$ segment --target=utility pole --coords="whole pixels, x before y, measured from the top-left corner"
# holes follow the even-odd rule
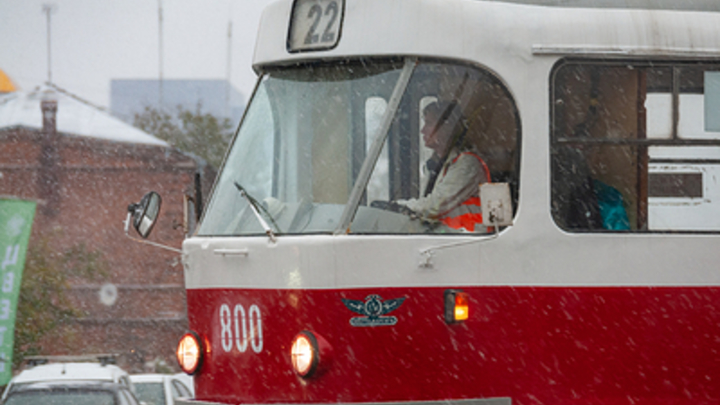
[[[158,106],[158,110],[162,110],[164,101],[163,96],[163,19],[162,4],[162,0],[158,0],[158,5],[159,39],[159,91]]]
[[[48,4],[43,4],[43,11],[46,15],[47,25],[47,52],[48,74],[48,83],[52,83],[52,75],[51,52],[51,15],[57,7],[55,4],[46,3]]]
[[[225,88],[226,92],[225,97],[225,117],[230,119],[229,103],[230,105],[230,95],[232,63],[231,64],[232,36],[232,21],[228,21],[227,44],[227,56],[226,79],[226,84]]]

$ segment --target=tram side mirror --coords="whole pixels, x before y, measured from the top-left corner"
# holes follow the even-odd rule
[[[508,183],[484,183],[480,185],[480,194],[482,209],[483,225],[490,227],[499,226],[508,226],[512,225],[513,217],[512,202],[510,192],[510,188]]]
[[[139,203],[133,203],[128,206],[128,210],[132,218],[133,226],[142,238],[147,238],[152,230],[157,220],[161,205],[161,197],[157,192],[151,191],[144,196]]]

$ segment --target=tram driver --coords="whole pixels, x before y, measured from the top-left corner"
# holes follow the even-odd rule
[[[426,164],[429,175],[422,197],[405,200],[398,200],[396,203],[412,211],[414,215],[426,220],[439,221],[452,228],[475,232],[477,226],[482,224],[482,213],[479,195],[479,185],[491,180],[488,167],[475,148],[466,138],[468,125],[459,105],[455,102],[432,102],[423,109],[424,124],[421,131],[425,145],[433,150],[433,154]]]

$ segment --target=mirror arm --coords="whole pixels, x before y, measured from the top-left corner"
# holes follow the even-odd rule
[[[150,245],[156,247],[172,251],[178,253],[182,253],[182,250],[150,241],[139,239],[132,237],[129,233],[129,226],[132,219],[132,213],[129,211],[125,221],[124,226],[125,235],[130,239],[136,242]]]
[[[183,231],[186,236],[186,238],[189,233],[190,223],[188,205],[191,202],[193,202],[193,198],[187,195],[188,194],[183,194]]]
[[[196,172],[195,177],[195,194],[194,199],[195,217],[196,223],[199,222],[202,215],[203,207],[202,187],[201,174],[200,172]]]

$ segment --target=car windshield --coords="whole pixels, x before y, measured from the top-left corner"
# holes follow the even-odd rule
[[[158,382],[154,383],[149,382],[143,383],[135,382],[134,387],[136,396],[140,401],[145,403],[148,405],[161,405],[165,404],[165,395],[162,383]]]
[[[254,235],[266,233],[268,227],[276,234],[339,233],[458,233],[436,219],[441,211],[453,208],[438,206],[435,213],[414,216],[395,208],[395,201],[410,202],[416,210],[437,177],[428,168],[435,155],[422,135],[429,105],[453,106],[453,116],[442,115],[443,120],[454,122],[455,145],[474,154],[462,158],[481,168],[473,156],[490,167],[465,186],[468,196],[454,198],[457,204],[478,193],[478,184],[492,176],[492,181],[509,182],[516,198],[519,159],[517,114],[509,94],[499,80],[485,70],[452,62],[422,61],[413,64],[395,60],[362,60],[299,65],[267,70],[262,77],[225,162],[198,234],[206,236]],[[448,152],[442,159],[454,163]],[[460,134],[461,123],[466,125]]]
[[[79,391],[67,392],[54,390],[50,391],[41,390],[43,391],[31,391],[14,394],[5,400],[4,405],[35,405],[39,404],[48,405],[115,405],[115,400],[114,395],[108,391]]]

